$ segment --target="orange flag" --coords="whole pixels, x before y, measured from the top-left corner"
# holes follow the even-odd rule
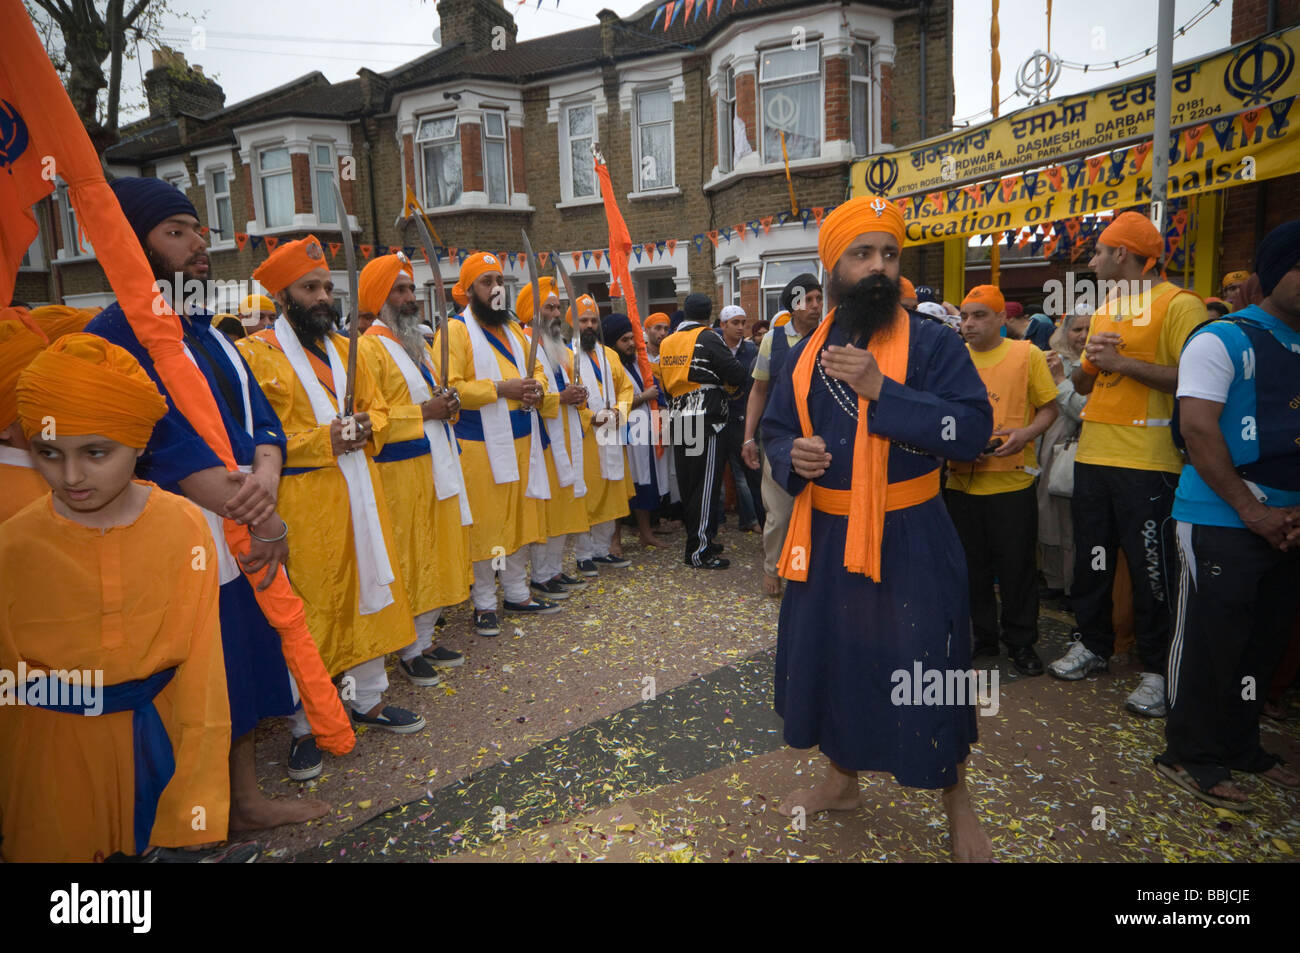
[[[38,232],[31,205],[52,191],[53,183],[42,177],[48,156],[67,185],[69,198],[134,333],[146,349],[175,406],[228,469],[235,470],[235,460],[216,401],[199,368],[185,352],[179,320],[164,297],[155,291],[152,270],[103,173],[100,161],[20,0],[0,0],[0,36],[4,36],[4,56],[0,58],[0,164],[7,174],[0,174],[0,299],[10,300],[21,259]],[[259,605],[281,637],[285,659],[301,693],[306,712],[320,746],[331,753],[344,754],[354,747],[353,731],[306,624],[301,601],[293,591],[283,570],[266,591],[254,593]],[[231,550],[237,557],[250,551],[248,528],[227,519],[223,529]]]
[[[678,240],[674,238],[666,239],[666,246],[669,256],[673,255],[678,244]]]
[[[1150,140],[1135,144],[1132,148],[1134,159],[1135,168],[1137,172],[1141,172],[1148,156],[1152,152],[1153,144]]]
[[[267,248],[268,252],[272,252],[278,246],[280,239],[276,236],[266,236],[264,240]]]

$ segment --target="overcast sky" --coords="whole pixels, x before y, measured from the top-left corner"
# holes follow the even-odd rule
[[[170,0],[176,15],[165,24],[165,39],[222,84],[229,105],[318,69],[334,82],[350,78],[364,65],[382,73],[430,50],[438,18],[433,0],[315,0],[308,4],[286,0]],[[1054,4],[1051,49],[1067,61],[1094,63],[1126,57],[1155,44],[1157,4],[1148,0],[1059,0]],[[992,0],[955,0],[955,116],[959,121],[990,106],[989,20]],[[505,0],[517,19],[519,40],[551,35],[597,23],[596,12],[607,7],[626,18],[646,5],[632,0],[555,0],[530,0],[521,6]],[[1001,98],[1015,91],[1017,70],[1034,50],[1047,46],[1045,0],[1002,0],[1000,6]],[[1229,45],[1231,0],[1227,0],[1175,42],[1175,61],[1191,58]],[[1056,95],[1077,92],[1155,69],[1155,55],[1123,69],[1098,72],[1066,70],[1052,92]],[[126,64],[123,103],[142,104],[140,77],[150,66],[151,51],[141,45],[142,59]],[[1206,0],[1176,0],[1175,27],[1182,26],[1207,5]],[[1004,114],[1026,103],[1018,97],[1002,105]],[[128,120],[144,115],[142,108],[127,116]]]

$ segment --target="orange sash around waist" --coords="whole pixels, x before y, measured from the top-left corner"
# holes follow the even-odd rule
[[[885,511],[895,511],[919,505],[937,496],[940,491],[940,470],[936,469],[918,477],[895,483],[887,484],[885,498]],[[833,515],[848,516],[850,512],[851,494],[850,490],[837,490],[812,484],[812,509]]]

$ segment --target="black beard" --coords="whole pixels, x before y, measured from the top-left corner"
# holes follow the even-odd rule
[[[580,335],[580,342],[583,350],[589,352],[595,350],[597,342],[597,331],[590,329],[582,329]]]
[[[837,300],[836,319],[844,329],[848,340],[862,345],[868,342],[874,333],[893,323],[898,310],[901,293],[900,285],[883,274],[872,274],[849,287],[833,271],[831,277],[832,292]]]
[[[475,297],[471,297],[470,306],[472,314],[480,323],[492,326],[504,326],[510,319],[510,312],[506,310],[496,310],[481,302]]]
[[[326,337],[337,325],[339,315],[332,304],[321,304],[309,308],[301,305],[291,295],[285,308],[285,315],[299,339],[305,343],[314,344]]]

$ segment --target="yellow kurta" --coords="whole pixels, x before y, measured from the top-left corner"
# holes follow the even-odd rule
[[[543,501],[525,497],[529,468],[530,438],[526,436],[514,440],[520,480],[498,485],[493,476],[485,444],[482,440],[468,439],[461,436],[461,465],[470,494],[473,524],[470,528],[470,559],[475,562],[515,552],[523,545],[544,540],[547,536]],[[477,379],[468,329],[462,321],[453,320],[448,323],[449,336],[450,385],[459,392],[462,412],[479,410],[497,400],[494,381]],[[510,380],[521,376],[513,363],[490,344],[502,380]],[[529,342],[515,322],[508,325],[526,356]],[[539,360],[532,375],[546,388],[545,373]],[[521,402],[507,399],[508,410],[521,409]],[[441,340],[435,340],[432,350],[435,355],[441,355]],[[485,336],[493,333],[484,327]],[[441,358],[435,358],[436,368]]]
[[[395,545],[412,612],[417,615],[438,608],[455,605],[466,599],[473,578],[468,554],[469,528],[461,525],[458,495],[438,501],[432,475],[432,462],[428,452],[407,459],[377,462],[383,483],[384,493],[393,522]],[[389,428],[385,449],[406,441],[417,441],[425,439],[421,407],[413,403],[405,378],[384,345],[371,333],[362,336],[358,360],[365,363],[388,407]]]
[[[583,533],[589,529],[586,497],[574,497],[574,486],[560,487],[554,460],[553,445],[548,445],[545,451],[551,494],[551,498],[544,507],[546,537],[550,538],[572,533]],[[559,404],[559,394],[547,393],[538,412],[545,418],[554,418],[558,415],[563,423],[566,445],[573,446],[574,441],[582,439],[580,434],[572,433],[567,408]],[[566,381],[572,383],[572,352],[566,352],[562,366]],[[543,350],[539,347],[538,360],[547,359]]]
[[[328,672],[334,677],[352,666],[393,652],[415,640],[412,615],[404,585],[380,473],[372,458],[389,438],[388,410],[365,363],[359,360],[355,390],[356,410],[369,413],[373,431],[365,452],[374,488],[381,526],[396,580],[390,585],[394,602],[377,613],[362,615],[359,610],[359,579],[346,481],[332,451],[329,425],[318,425],[307,394],[269,330],[236,342],[283,427],[287,438],[287,453],[279,489],[278,511],[288,525],[290,550],[286,570],[291,584],[303,602],[308,625]],[[346,362],[348,339],[333,334],[330,340],[341,360]]]
[[[601,475],[598,452],[600,448],[591,422],[595,414],[588,410],[582,412],[584,436],[584,471],[588,492],[585,498],[589,523],[594,525],[626,516],[630,513],[629,499],[636,493],[630,466],[624,451],[624,478],[620,480],[606,480]],[[617,352],[605,346],[605,355],[613,375],[613,406],[620,408],[622,415],[622,423],[626,423],[627,412],[634,398],[633,386]],[[583,369],[583,380],[590,390],[598,385],[607,396],[611,382],[597,383],[592,358],[585,353],[581,356],[586,363]]]
[[[55,514],[50,495],[30,504],[0,528],[0,669],[16,676],[19,660],[38,670],[102,670],[104,687],[143,678],[175,666],[175,675],[154,700],[172,743],[176,769],[159,800],[150,844],[175,847],[225,840],[228,824],[230,719],[218,609],[219,565],[207,523],[195,504],[146,483],[152,491],[136,521],[104,531],[83,526]],[[7,861],[91,862],[98,855],[135,854],[133,712],[86,716],[6,704],[0,711],[0,852]]]
[[[34,468],[0,462],[0,524],[22,509],[28,504],[49,492],[49,486]]]

